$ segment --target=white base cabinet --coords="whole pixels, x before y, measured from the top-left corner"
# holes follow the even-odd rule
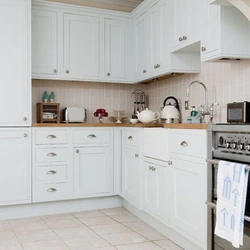
[[[1,171],[0,192],[0,205],[7,205],[27,203],[31,203],[31,128],[21,128],[16,129],[12,128],[10,129],[2,128],[0,131],[0,153],[1,163],[0,167]]]
[[[96,147],[82,148],[78,147],[74,149],[74,196],[78,198],[93,197],[113,195],[113,166],[112,147]]]

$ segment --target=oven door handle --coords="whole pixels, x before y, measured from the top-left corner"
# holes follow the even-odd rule
[[[206,160],[206,161],[211,164],[214,165],[218,165],[219,164],[219,160],[209,159]],[[246,165],[245,168],[245,169],[250,171],[250,165]],[[230,162],[232,162],[231,160]]]
[[[205,204],[206,202],[207,206],[213,209],[216,209],[216,204],[212,203],[213,202],[206,201]],[[245,220],[249,222],[250,222],[250,217],[246,216],[244,216],[244,220]]]

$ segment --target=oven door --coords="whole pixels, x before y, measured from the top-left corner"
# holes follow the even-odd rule
[[[207,199],[208,211],[208,239],[207,250],[230,250],[239,249],[250,250],[250,179],[248,185],[248,189],[246,203],[245,217],[244,228],[244,235],[243,246],[239,248],[234,248],[231,243],[215,235],[214,234],[215,227],[216,221],[216,208],[217,196],[217,192],[216,188],[217,184],[218,160],[212,159],[214,160],[206,160],[209,164],[208,173],[208,195]]]

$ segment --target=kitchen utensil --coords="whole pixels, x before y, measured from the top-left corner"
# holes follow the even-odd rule
[[[166,123],[179,123],[180,121],[180,109],[178,103],[178,101],[175,97],[171,96],[170,96],[166,98],[163,103],[163,107],[161,109],[161,117],[163,120],[164,118]],[[167,102],[170,98],[176,102],[173,104],[171,102],[167,103]]]
[[[154,112],[150,110],[147,107],[146,109],[140,112],[140,113],[137,111],[138,120],[142,122],[143,123],[150,123],[154,121],[155,121],[160,118],[160,116],[159,112]],[[155,116],[155,115],[157,115],[156,119]]]

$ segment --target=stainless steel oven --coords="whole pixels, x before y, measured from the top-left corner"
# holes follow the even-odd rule
[[[217,199],[217,176],[218,166],[219,160],[227,160],[231,162],[242,163],[246,164],[248,166],[246,168],[250,170],[250,125],[239,125],[219,124],[216,125],[210,125],[208,133],[209,148],[208,155],[209,154],[207,175],[208,179],[208,191],[207,202],[208,208],[207,212],[208,214],[208,241],[207,250],[231,250],[235,249],[231,243],[218,237],[214,235],[214,231],[216,218],[216,213],[215,211]],[[243,246],[239,249],[250,250],[250,179],[248,185],[248,190],[247,194],[245,215],[244,232],[244,241]]]

